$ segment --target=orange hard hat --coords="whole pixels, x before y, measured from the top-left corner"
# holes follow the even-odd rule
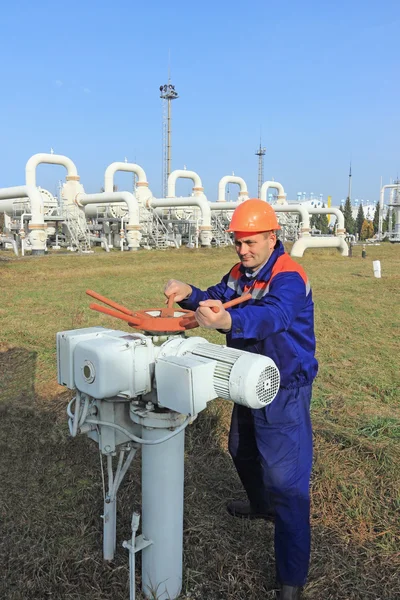
[[[249,199],[238,205],[233,214],[230,225],[227,231],[230,232],[256,233],[281,229],[277,219],[276,214],[272,206],[265,201],[258,199]]]

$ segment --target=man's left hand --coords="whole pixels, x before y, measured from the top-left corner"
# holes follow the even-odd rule
[[[200,302],[195,314],[196,319],[200,326],[211,329],[220,329],[226,331],[230,331],[232,324],[231,315],[223,307],[221,301],[217,300],[206,300]],[[220,311],[216,312],[211,310],[211,307],[218,307]]]

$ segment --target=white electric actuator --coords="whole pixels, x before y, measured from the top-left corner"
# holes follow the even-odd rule
[[[162,336],[165,341],[160,345],[160,337],[94,327],[57,333],[58,382],[76,392],[67,409],[71,436],[84,433],[98,444],[101,455],[106,456],[108,487],[104,492],[103,525],[103,553],[105,560],[113,560],[116,547],[117,490],[139,447],[142,455],[142,496],[141,535],[136,535],[139,523],[139,513],[132,514],[132,539],[123,543],[130,553],[130,597],[135,598],[135,553],[142,551],[142,590],[146,598],[152,599],[156,588],[159,600],[178,599],[182,588],[184,457],[184,430],[212,399],[220,397],[253,409],[260,409],[271,403],[279,391],[280,375],[274,362],[266,357],[211,343],[200,337],[184,337],[175,334]],[[118,455],[117,464],[113,473],[113,457]]]
[[[239,404],[255,409],[264,407],[274,399],[278,391],[280,382],[279,372],[274,362],[267,357],[211,343],[200,337],[189,337],[173,336],[160,346],[153,345],[152,337],[137,333],[129,333],[96,327],[57,333],[58,367],[58,382],[98,400],[116,398],[127,400],[145,396],[155,390],[149,399],[156,404],[182,414],[193,416],[205,409],[208,402],[217,397],[229,399]]]
[[[58,383],[72,389],[76,389],[96,399],[112,398],[116,396],[129,399],[151,392],[151,368],[154,363],[154,346],[150,338],[138,333],[130,334],[123,331],[109,330],[99,327],[57,333],[58,375]]]

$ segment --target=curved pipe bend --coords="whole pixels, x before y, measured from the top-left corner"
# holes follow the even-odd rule
[[[152,208],[170,208],[180,206],[196,206],[200,209],[202,218],[202,223],[199,228],[200,232],[200,241],[203,246],[208,247],[211,245],[212,234],[211,215],[211,211],[210,204],[204,194],[200,194],[196,196],[180,198],[166,198],[160,199],[152,198],[148,200],[148,206]]]
[[[4,244],[7,243],[12,245],[14,253],[17,257],[19,256],[18,247],[16,242],[14,238],[12,237],[7,237],[7,235],[0,234],[0,242]]]
[[[103,192],[105,193],[89,194],[78,194],[76,200],[77,204],[83,207],[89,204],[100,204],[118,202],[126,202],[128,209],[127,239],[129,248],[138,248],[141,237],[140,231],[141,229],[139,215],[139,207],[138,202],[134,195],[128,192]]]
[[[305,237],[301,237],[294,243],[290,254],[294,257],[302,257],[306,249],[311,248],[336,248],[340,251],[342,256],[348,256],[348,245],[342,236],[325,237],[315,236],[316,237],[307,236]]]
[[[310,229],[310,220],[309,213],[306,207],[300,204],[287,204],[283,205],[275,204],[274,203],[273,208],[277,213],[281,212],[288,213],[292,212],[296,212],[300,214],[302,226],[301,229],[301,236],[308,236]]]
[[[240,186],[239,198],[243,200],[249,196],[247,185],[243,178],[236,176],[229,176],[229,175],[221,178],[218,185],[218,202],[225,202],[226,186],[230,183],[234,183]]]
[[[379,209],[378,235],[378,241],[382,240],[383,220],[384,197],[384,196],[386,188],[387,189],[399,188],[399,184],[387,184],[382,187],[380,191]]]
[[[185,178],[193,180],[193,192],[202,192],[203,190],[202,182],[200,177],[197,173],[193,171],[183,170],[175,170],[171,172],[168,178],[168,189],[167,193],[169,198],[176,198],[176,183],[177,179],[181,178]]]
[[[63,155],[43,153],[39,153],[34,155],[27,161],[25,169],[26,185],[31,186],[36,186],[36,169],[39,164],[52,164],[64,166],[67,171],[67,180],[74,180],[79,181],[79,178],[76,166],[71,159]]]
[[[338,227],[338,235],[345,235],[346,231],[345,232],[344,214],[337,208],[332,207],[328,208],[307,208],[309,214],[328,214],[326,215],[332,214],[336,216]]]
[[[105,193],[87,194],[78,194],[77,199],[77,205],[85,206],[88,204],[99,204],[119,202],[124,202],[128,205],[129,225],[139,225],[139,206],[137,201],[133,194],[129,192],[111,192]]]
[[[30,201],[31,213],[31,218],[29,226],[30,231],[29,236],[33,254],[44,254],[46,247],[46,225],[44,219],[44,205],[43,198],[36,186],[24,185],[26,186],[18,186],[0,189],[0,211],[6,212],[12,208],[13,204],[12,200],[22,198],[28,197]]]
[[[211,227],[211,211],[210,204],[207,200],[206,196],[203,194],[198,196],[178,198],[167,198],[159,199],[153,198],[148,201],[148,206],[155,208],[163,207],[164,208],[196,206],[200,209],[202,217],[202,227]]]
[[[148,183],[145,171],[142,167],[134,163],[116,162],[112,162],[107,168],[105,172],[104,185],[104,189],[105,193],[109,193],[114,191],[114,176],[117,171],[131,172],[138,176],[138,184],[148,187]]]
[[[275,189],[278,191],[278,200],[282,201],[286,200],[286,195],[282,184],[276,181],[267,181],[262,184],[260,192],[260,199],[266,201],[267,201],[267,193],[270,188]]]
[[[309,213],[306,207],[302,205],[296,204],[290,204],[280,205],[276,204],[272,206],[276,213],[283,212],[287,213],[294,212],[299,213],[301,217],[302,227],[301,231],[303,235],[309,235],[310,223],[309,217]],[[241,202],[211,202],[209,203],[211,211],[224,210],[234,210]]]

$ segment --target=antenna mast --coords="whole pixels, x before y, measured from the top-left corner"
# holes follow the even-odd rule
[[[352,179],[351,167],[351,163],[350,161],[349,178],[349,184],[348,193],[348,197],[351,203],[351,192],[352,182],[351,177]]]
[[[171,135],[172,118],[171,107],[171,101],[179,97],[174,85],[171,84],[170,71],[170,67],[168,70],[168,84],[162,85],[160,87],[160,97],[163,101],[162,141],[162,183],[163,197],[167,197],[167,186],[168,178],[171,172],[171,156],[172,152]]]
[[[260,198],[261,189],[264,179],[264,156],[266,153],[266,148],[261,146],[261,137],[260,139],[260,144],[258,149],[255,154],[259,157],[258,162],[258,196],[256,197]]]

